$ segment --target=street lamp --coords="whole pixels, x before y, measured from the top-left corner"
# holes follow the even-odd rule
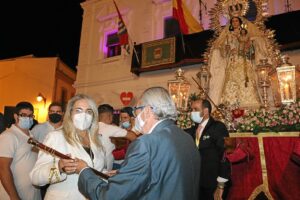
[[[204,64],[200,67],[199,73],[198,71],[197,76],[199,80],[199,86],[201,86],[200,90],[200,94],[202,99],[206,99],[207,97],[207,95],[209,91],[209,83],[211,75],[209,71],[209,69],[206,63]]]
[[[289,58],[288,56],[282,56],[282,64],[281,66],[276,68],[278,78],[279,82],[279,89],[281,98],[281,102],[284,104],[287,104],[292,103],[296,101],[296,82],[295,78],[296,74],[296,68],[292,64],[288,62]]]
[[[44,102],[44,108],[46,105],[46,97],[41,94],[43,93],[38,93],[38,94],[37,98],[36,98],[38,102],[44,101],[42,102]]]
[[[182,111],[187,110],[188,101],[191,84],[185,79],[183,70],[179,68],[175,73],[175,80],[169,80],[168,83],[168,89],[171,96],[176,105],[177,109]]]
[[[263,94],[262,92],[263,107],[266,108],[269,106],[268,103],[268,89],[270,86],[270,84],[269,75],[268,75],[272,68],[272,65],[268,63],[268,59],[264,58],[265,59],[260,59],[260,63],[257,65],[257,69],[256,70],[258,74],[258,77],[259,87],[261,87]]]

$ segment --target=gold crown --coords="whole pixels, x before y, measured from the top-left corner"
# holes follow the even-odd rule
[[[247,0],[225,0],[222,5],[223,9],[223,14],[228,18],[237,17],[241,17],[246,15],[247,11],[248,11],[249,5]]]

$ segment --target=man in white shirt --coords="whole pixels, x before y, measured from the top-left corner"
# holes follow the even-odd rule
[[[129,140],[133,140],[137,137],[136,136],[133,132],[129,131],[128,131],[117,126],[112,125],[113,117],[113,107],[108,104],[103,104],[98,107],[99,119],[99,133],[101,136],[101,140],[103,145],[105,149],[106,157],[106,169],[108,170],[112,170],[114,159],[112,152],[115,148],[115,146],[111,141],[110,137],[125,137],[129,139]]]
[[[48,109],[48,121],[45,122],[37,125],[31,130],[31,132],[34,138],[38,140],[39,142],[43,143],[44,140],[46,136],[49,132],[54,131],[61,128],[62,126],[63,116],[64,112],[61,104],[56,102],[52,102],[54,103],[51,103]]]
[[[29,129],[32,126],[34,117],[33,112],[34,110],[32,104],[28,102],[21,102],[16,105],[14,113],[15,124],[14,124],[0,135],[0,179],[4,188],[11,199],[16,200],[37,200],[41,199],[39,190],[34,187],[31,183],[29,176],[29,174],[35,163],[37,158],[37,153],[32,151],[32,146],[26,142],[31,136]]]

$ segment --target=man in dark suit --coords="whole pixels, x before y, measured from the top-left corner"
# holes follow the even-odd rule
[[[130,144],[123,163],[117,174],[109,178],[107,182],[103,181],[92,172],[83,161],[78,160],[78,166],[76,171],[79,175],[78,185],[80,192],[90,199],[119,199],[142,200],[146,199],[153,200],[169,200],[173,199],[180,200],[198,200],[198,195],[200,168],[200,157],[194,142],[190,136],[176,126],[174,122],[176,118],[177,112],[175,105],[166,89],[159,87],[154,87],[148,89],[143,93],[134,110],[136,116],[135,129],[143,134]]]
[[[222,199],[226,199],[226,195],[227,195],[230,177],[230,163],[223,159],[224,149],[224,137],[228,137],[229,135],[228,131],[225,125],[221,122],[215,120],[210,116],[212,108],[211,103],[207,100],[203,100],[199,99],[192,100],[191,105],[192,110],[191,115],[191,119],[197,124],[191,128],[186,130],[193,138],[199,151],[201,158],[200,186],[199,191],[199,199],[204,200]]]

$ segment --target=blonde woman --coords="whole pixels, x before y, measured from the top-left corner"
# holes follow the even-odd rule
[[[64,154],[70,155],[73,158],[79,158],[84,160],[90,166],[100,171],[104,169],[104,164],[105,156],[98,133],[98,112],[95,102],[88,96],[79,94],[73,97],[68,103],[63,122],[63,128],[49,133],[44,141],[44,144]],[[74,199],[78,200],[86,198],[79,192],[77,185],[78,179],[78,175],[74,173],[77,166],[77,160],[60,159],[40,150],[37,162],[36,163],[30,174],[33,185],[43,186],[47,184],[50,184],[45,197],[46,200]]]

